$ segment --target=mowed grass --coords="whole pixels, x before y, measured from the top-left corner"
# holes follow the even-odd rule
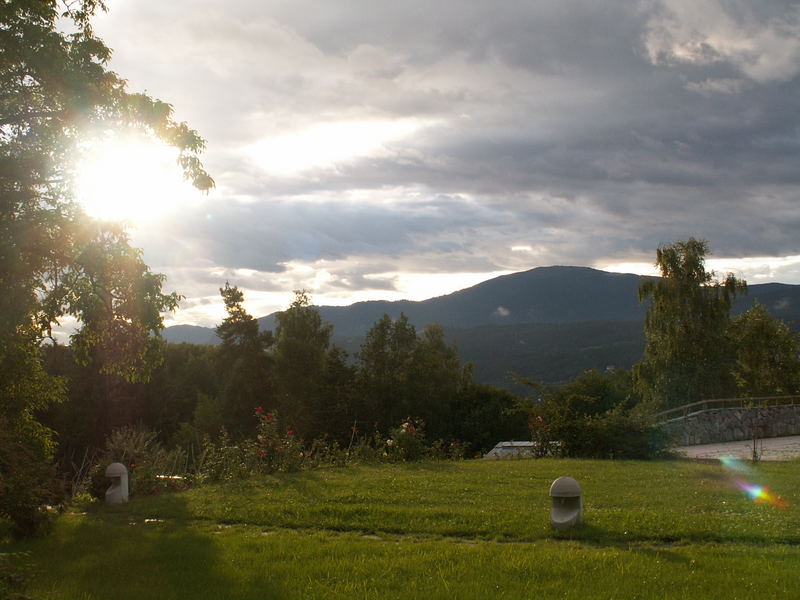
[[[84,511],[62,515],[51,537],[5,546],[2,551],[29,551],[38,573],[29,594],[41,599],[180,598],[715,598],[797,597],[800,591],[800,463],[762,463],[743,473],[733,474],[719,463],[550,460],[480,461],[350,467],[284,475],[194,489],[184,493],[136,499],[121,507],[93,504]],[[580,481],[585,495],[585,525],[568,532],[554,532],[549,525],[549,484],[558,476],[571,475]],[[731,483],[734,475],[769,487],[789,504],[785,509],[754,503]]]

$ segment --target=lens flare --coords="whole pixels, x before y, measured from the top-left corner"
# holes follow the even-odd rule
[[[757,504],[766,504],[774,508],[785,509],[789,506],[788,502],[778,495],[771,492],[768,487],[752,483],[740,476],[735,476],[730,479],[734,486],[744,492],[752,500]],[[719,460],[725,468],[740,474],[745,474],[750,472],[751,470],[747,465],[735,458],[726,457]]]
[[[768,487],[752,484],[744,480],[736,478],[734,481],[734,485],[746,493],[748,497],[757,504],[766,504],[774,508],[783,509],[788,508],[788,502],[778,495],[771,492]]]

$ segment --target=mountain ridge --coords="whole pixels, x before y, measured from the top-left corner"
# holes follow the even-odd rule
[[[629,367],[640,359],[644,346],[643,321],[647,305],[638,301],[638,288],[648,276],[600,271],[587,267],[551,266],[500,276],[452,293],[420,301],[365,301],[346,306],[317,306],[322,319],[334,326],[334,342],[352,354],[357,352],[363,337],[372,325],[385,314],[396,320],[402,312],[418,330],[431,323],[442,325],[450,341],[456,343],[463,361],[475,361],[477,381],[509,387],[508,370],[539,380],[561,381],[573,377],[588,368]],[[758,299],[773,316],[797,326],[800,322],[800,285],[767,283],[749,286],[748,294],[737,299],[732,312],[738,314],[746,310]],[[163,335],[168,342],[219,343],[213,328],[180,325],[167,328]],[[276,312],[258,319],[261,329],[274,329]]]

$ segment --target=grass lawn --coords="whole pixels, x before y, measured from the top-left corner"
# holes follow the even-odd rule
[[[0,546],[2,552],[27,551],[37,573],[29,594],[35,598],[88,600],[113,599],[474,598],[787,598],[800,596],[800,462],[762,463],[737,476],[769,487],[789,504],[785,509],[755,503],[732,484],[733,473],[720,463],[548,460],[476,461],[351,467],[299,473],[203,487],[180,493],[133,499],[129,504],[111,508],[100,503],[62,515],[50,537]],[[554,532],[549,526],[549,483],[562,474],[576,477],[584,489],[586,524],[569,532]]]

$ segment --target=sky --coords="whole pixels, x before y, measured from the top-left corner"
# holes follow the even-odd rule
[[[144,91],[174,105],[176,120],[186,121],[208,141],[202,160],[218,186],[206,196],[181,183],[169,151],[120,141],[87,152],[84,196],[102,198],[98,205],[129,219],[131,236],[153,270],[167,275],[166,287],[187,297],[166,322],[214,326],[225,316],[218,290],[227,281],[244,289],[247,309],[257,317],[288,307],[294,289],[307,289],[316,304],[345,304],[368,299],[423,299],[455,291],[501,274],[554,265],[579,265],[624,272],[651,273],[657,245],[694,237],[707,239],[714,255],[708,267],[742,276],[750,283],[800,282],[800,6],[794,1],[751,0],[507,0],[500,2],[457,0],[388,2],[373,0],[109,0],[110,12],[95,19],[95,31],[115,51],[110,67],[128,80],[130,91]]]

